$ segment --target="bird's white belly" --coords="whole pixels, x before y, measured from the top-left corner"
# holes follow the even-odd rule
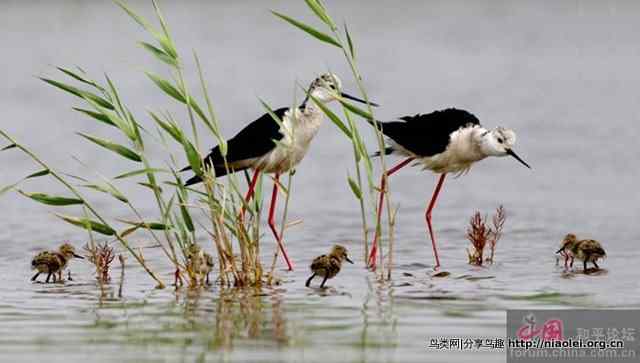
[[[299,114],[297,121],[292,121],[288,111],[283,120],[283,124],[286,130],[282,131],[285,136],[279,141],[274,149],[267,154],[260,158],[256,164],[258,168],[267,173],[283,173],[295,167],[305,156],[312,140],[318,132],[322,119],[322,113]]]
[[[417,155],[397,144],[393,143],[394,149],[405,155],[415,157],[418,165],[422,165],[424,169],[431,170],[436,173],[465,173],[471,168],[472,164],[485,158],[487,156],[482,153],[472,140],[474,128],[463,128],[451,134],[449,144],[443,152],[429,156],[423,156]]]

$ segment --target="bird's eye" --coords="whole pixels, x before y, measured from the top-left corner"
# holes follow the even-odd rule
[[[502,138],[498,138],[498,142],[501,143],[503,143],[504,140]]]

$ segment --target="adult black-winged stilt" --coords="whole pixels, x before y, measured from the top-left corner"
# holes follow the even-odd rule
[[[490,130],[483,128],[477,117],[467,111],[453,108],[412,116],[405,116],[394,122],[383,122],[368,120],[372,125],[377,126],[388,139],[389,146],[385,148],[385,154],[396,153],[407,157],[385,173],[387,177],[413,161],[424,168],[441,175],[426,211],[425,216],[436,262],[436,270],[440,265],[431,220],[431,214],[447,173],[465,174],[471,168],[472,164],[489,156],[511,156],[527,167],[531,167],[512,150],[516,140],[516,135],[514,131],[500,127]],[[377,251],[378,231],[376,230],[368,263],[370,267],[375,268]],[[384,199],[385,175],[381,179],[379,206],[376,220],[380,221]]]
[[[293,270],[293,265],[287,254],[281,239],[276,229],[274,218],[277,196],[279,175],[293,168],[303,159],[313,138],[317,133],[324,117],[323,111],[307,96],[301,106],[292,109],[288,107],[280,108],[274,111],[275,115],[282,121],[282,129],[268,112],[248,125],[227,142],[227,151],[226,160],[231,172],[235,172],[247,169],[253,169],[254,173],[245,198],[247,204],[253,196],[255,185],[260,173],[274,173],[275,177],[268,218],[268,224],[278,244],[289,270]],[[321,102],[326,103],[336,100],[339,96],[364,103],[365,101],[341,92],[341,81],[335,74],[327,73],[312,81],[307,94]],[[203,160],[204,166],[213,167],[216,177],[227,175],[223,157],[217,145]],[[197,175],[186,181],[186,185],[196,184],[203,180]],[[190,166],[181,170],[189,170]],[[241,214],[245,211],[243,207]]]

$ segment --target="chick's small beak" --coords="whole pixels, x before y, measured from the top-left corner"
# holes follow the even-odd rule
[[[366,101],[356,97],[350,95],[345,93],[340,93],[340,95],[344,98],[359,102],[364,104],[368,103]],[[369,103],[371,106],[378,107],[379,105],[375,103],[370,101]]]
[[[84,259],[84,257],[75,253],[73,253],[73,255],[75,258]]]
[[[511,156],[513,157],[525,166],[530,169],[532,168],[523,160],[511,149],[506,149],[506,153]]]
[[[345,256],[345,260],[352,264],[355,263],[351,260],[350,260],[348,256]]]
[[[556,254],[560,253],[565,250],[565,247],[564,246],[562,247],[557,251],[556,250]]]

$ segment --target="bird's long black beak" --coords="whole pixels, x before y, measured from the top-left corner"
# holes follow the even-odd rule
[[[346,261],[347,261],[352,264],[355,263],[347,257],[345,257]]]
[[[532,168],[523,160],[511,149],[506,149],[506,153],[511,156],[513,157],[525,166],[530,169]]]
[[[341,93],[340,95],[345,98],[355,101],[365,104],[367,103],[366,101],[356,97],[350,95],[345,93]],[[373,102],[369,102],[369,103],[371,106],[378,107],[379,105]]]
[[[79,255],[75,253],[73,253],[73,255],[75,258],[84,259],[84,257]]]

